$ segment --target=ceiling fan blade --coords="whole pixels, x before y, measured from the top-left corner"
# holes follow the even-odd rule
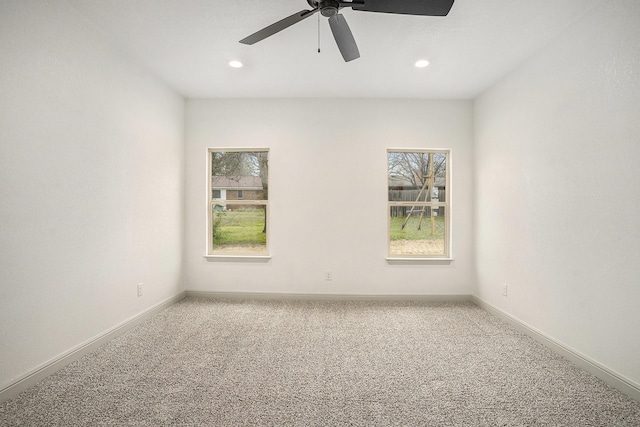
[[[351,6],[353,10],[376,12],[404,14],[428,16],[446,16],[449,12],[453,5],[454,0],[364,0],[356,2]]]
[[[360,57],[359,51],[357,45],[344,16],[340,14],[335,14],[329,18],[329,24],[339,49],[346,63]]]
[[[277,33],[295,24],[312,15],[318,11],[318,8],[311,10],[303,10],[266,27],[247,37],[241,40],[240,43],[251,45]]]

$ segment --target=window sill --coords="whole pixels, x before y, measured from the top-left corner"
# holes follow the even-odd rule
[[[404,257],[406,258],[398,257],[387,257],[386,260],[389,264],[410,264],[414,263],[433,264],[443,264],[441,265],[449,264],[454,261],[454,258],[434,258]]]
[[[239,262],[243,261],[250,262],[260,262],[267,261],[271,259],[271,255],[230,255],[221,254],[219,255],[204,255],[205,259],[210,262],[221,261],[235,261]]]

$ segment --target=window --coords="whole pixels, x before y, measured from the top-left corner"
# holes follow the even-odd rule
[[[389,258],[450,258],[450,150],[417,150],[391,149],[387,151],[388,165],[388,250]]]
[[[207,216],[208,220],[207,235],[207,255],[268,256],[268,149],[208,149],[208,192]]]

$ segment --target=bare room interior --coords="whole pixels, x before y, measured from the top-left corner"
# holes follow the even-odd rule
[[[633,0],[454,1],[447,16],[416,16],[339,6],[340,21],[320,10],[252,45],[238,41],[299,10],[310,10],[317,1],[199,0],[4,0],[0,4],[0,419],[10,425],[66,424],[64,414],[36,416],[10,405],[30,390],[35,400],[47,400],[33,390],[56,375],[66,375],[97,351],[118,358],[117,347],[136,344],[129,334],[173,313],[187,325],[194,314],[231,313],[225,328],[272,309],[257,331],[278,324],[291,335],[323,327],[324,310],[332,310],[331,331],[343,321],[350,326],[335,346],[346,351],[380,344],[370,330],[354,337],[362,322],[419,339],[421,331],[434,334],[440,310],[453,310],[451,324],[467,341],[477,339],[507,360],[526,359],[524,350],[508,353],[508,344],[490,344],[499,324],[508,340],[516,335],[554,362],[563,363],[576,375],[592,378],[622,406],[598,407],[620,425],[640,424],[640,227],[640,3]],[[583,418],[580,422],[510,414],[511,406],[460,413],[442,407],[443,418],[423,419],[421,411],[403,412],[402,400],[388,405],[376,397],[366,400],[355,387],[350,404],[368,402],[363,412],[335,412],[344,403],[324,388],[312,392],[328,396],[324,407],[305,401],[289,419],[268,412],[279,402],[273,393],[256,391],[256,418],[215,418],[214,425],[312,425],[391,425],[396,410],[402,425],[603,425],[605,418]],[[216,252],[216,219],[229,219],[244,206],[259,206],[265,241],[258,254]],[[425,200],[392,201],[392,156],[417,153],[446,160],[446,176],[434,175],[410,189]],[[216,158],[235,152],[268,155],[268,198],[263,174],[239,191],[211,171]],[[439,252],[424,256],[394,250],[393,224],[401,223],[410,208],[429,233],[440,223],[443,235]],[[165,418],[146,418],[149,425],[199,425],[177,409]],[[359,53],[344,53],[333,26],[350,29]],[[228,337],[203,335],[201,340],[222,340],[242,353],[249,350]],[[420,363],[406,365],[412,379],[421,376]],[[302,362],[295,370],[326,379],[322,372],[309,373]],[[401,320],[410,318],[420,326],[405,330]],[[154,332],[178,329],[173,319]],[[225,400],[228,416],[239,401]],[[296,322],[277,317],[288,309]],[[410,384],[428,395],[427,384]],[[471,310],[478,322],[457,310]],[[179,314],[191,303],[193,312]]]

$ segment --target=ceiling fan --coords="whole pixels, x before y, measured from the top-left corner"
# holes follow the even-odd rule
[[[307,0],[311,10],[303,10],[272,24],[241,40],[240,43],[251,45],[277,33],[319,12],[328,19],[330,27],[338,47],[345,61],[349,62],[360,57],[357,45],[344,16],[338,12],[341,8],[349,7],[353,10],[374,12],[430,16],[447,16],[455,0],[353,0],[348,2],[339,0]]]

